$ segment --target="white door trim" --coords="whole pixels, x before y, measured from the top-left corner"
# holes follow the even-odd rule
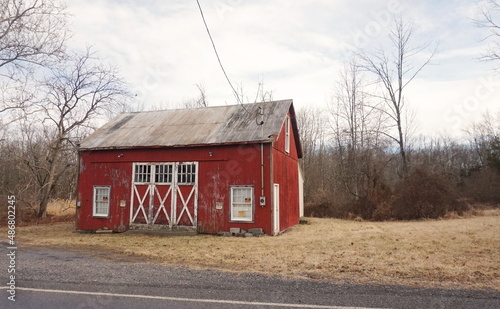
[[[273,187],[273,235],[275,235],[279,234],[280,230],[280,211],[279,190],[279,184],[274,184]]]

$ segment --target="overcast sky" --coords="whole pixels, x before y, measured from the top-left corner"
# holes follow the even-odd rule
[[[297,109],[311,105],[325,106],[330,102],[339,71],[352,55],[355,49],[369,49],[378,47],[387,35],[394,13],[414,22],[414,45],[429,44],[430,48],[439,43],[439,51],[432,64],[425,69],[407,90],[406,99],[416,109],[419,133],[430,135],[440,134],[459,135],[463,127],[486,111],[499,112],[500,77],[493,74],[493,64],[476,61],[488,44],[480,40],[486,36],[485,29],[478,29],[472,21],[478,14],[477,2],[469,0],[423,1],[323,0],[200,0],[208,24],[223,64],[233,84],[242,89],[248,101],[253,101],[259,81],[263,81],[265,90],[273,92],[274,99],[293,99]],[[195,0],[68,0],[68,8],[72,15],[73,47],[81,48],[91,44],[99,55],[118,67],[142,106],[174,106],[198,96],[197,84],[203,85],[210,105],[236,104],[235,98],[221,71],[205,29]]]

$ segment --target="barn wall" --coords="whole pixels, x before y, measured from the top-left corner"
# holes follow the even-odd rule
[[[198,221],[198,231],[202,233],[215,233],[223,231],[229,231],[230,228],[236,227],[244,229],[257,228],[262,228],[266,233],[270,233],[271,229],[270,222],[270,206],[263,207],[259,206],[259,199],[261,192],[260,159],[260,144],[245,145],[217,148],[213,151],[215,156],[216,151],[223,151],[227,160],[221,161],[208,161],[200,163]],[[253,199],[254,207],[254,222],[250,223],[236,222],[230,222],[230,186],[245,186],[249,185],[254,187],[254,195]],[[270,147],[268,146],[264,148],[264,156],[265,162],[269,162]],[[269,164],[267,163],[264,171],[265,175],[264,179],[269,179],[270,175]],[[265,194],[268,200],[270,199],[270,191],[265,187]],[[223,210],[216,209],[217,203],[223,203]]]
[[[285,153],[285,121],[279,135],[273,145],[273,183],[279,184],[280,194],[279,198],[280,204],[280,232],[297,224],[298,224],[300,216],[299,211],[299,189],[298,160],[297,147],[293,130],[290,131],[290,153]]]
[[[270,157],[271,149],[270,144],[264,145],[265,178],[264,193],[268,204],[263,207],[259,206],[259,198],[261,194],[261,179],[260,172],[261,148],[260,144],[245,145],[207,146],[184,148],[166,148],[142,149],[86,151],[81,152],[81,171],[79,183],[79,197],[80,207],[78,211],[77,228],[81,230],[90,230],[107,229],[121,231],[120,226],[128,228],[130,217],[130,202],[133,162],[180,162],[199,161],[199,168],[198,231],[204,233],[216,233],[222,231],[228,231],[232,227],[238,227],[243,229],[256,228],[262,228],[266,234],[271,234],[271,193],[268,181],[270,177]],[[254,223],[230,222],[230,192],[229,187],[235,185],[254,185]],[[110,203],[110,218],[92,218],[92,212],[93,185],[112,185]],[[119,207],[120,200],[126,200],[126,207]],[[223,209],[216,209],[217,203],[222,203]]]
[[[107,229],[117,231],[123,231],[129,228],[129,215],[130,211],[128,205],[130,198],[130,180],[131,164],[124,162],[100,162],[92,161],[92,155],[85,153],[81,155],[78,201],[81,205],[77,210],[77,229],[86,230],[90,230]],[[93,186],[111,186],[110,207],[110,211],[109,218],[92,218]],[[120,200],[127,200],[127,207],[119,207]]]

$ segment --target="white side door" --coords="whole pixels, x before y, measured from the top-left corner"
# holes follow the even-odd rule
[[[274,184],[273,189],[273,234],[276,235],[280,232],[280,211],[279,190],[279,184]]]

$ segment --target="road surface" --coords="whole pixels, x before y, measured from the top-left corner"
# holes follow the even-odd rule
[[[16,277],[15,302],[9,300],[8,274],[9,258],[6,243],[2,243],[0,248],[4,253],[0,259],[0,279],[3,284],[0,293],[0,308],[66,308],[75,309],[94,308],[232,308],[325,308],[345,309],[386,308],[470,308],[487,309],[500,308],[500,293],[483,291],[445,290],[376,285],[336,284],[321,281],[297,279],[286,279],[279,277],[245,273],[241,274],[229,273],[212,270],[195,270],[184,268],[155,265],[154,261],[114,254],[101,251],[90,251],[45,247],[25,247],[21,244],[16,252]]]

